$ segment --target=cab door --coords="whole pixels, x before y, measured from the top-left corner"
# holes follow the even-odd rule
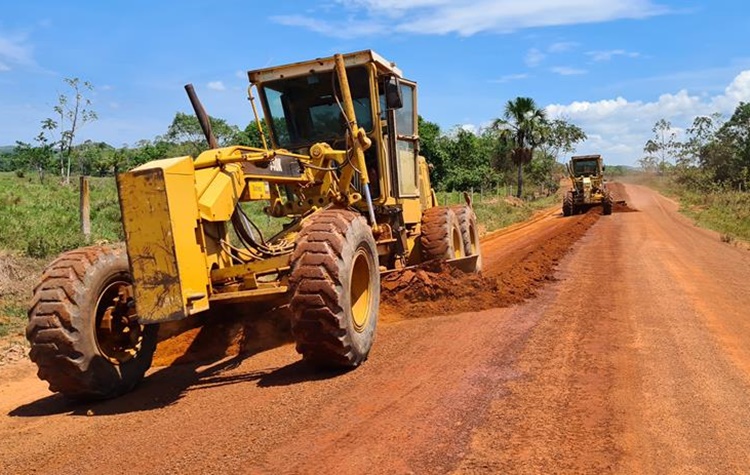
[[[414,198],[419,196],[418,152],[417,105],[416,83],[403,79],[399,79],[399,86],[401,90],[403,106],[399,109],[389,111],[389,130],[396,132],[390,134],[390,167],[393,173],[394,193],[396,198]]]

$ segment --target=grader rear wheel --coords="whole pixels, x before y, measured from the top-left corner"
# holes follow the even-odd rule
[[[613,199],[611,194],[609,191],[605,191],[604,195],[603,204],[603,214],[606,215],[611,215],[613,206]]]
[[[564,198],[563,203],[562,210],[565,217],[575,214],[575,209],[573,196],[572,192],[567,192]]]
[[[457,205],[452,207],[457,219],[462,239],[465,256],[477,256],[476,263],[472,271],[477,272],[481,271],[482,267],[482,258],[479,235],[476,216],[472,208],[467,205]]]
[[[137,321],[127,258],[123,248],[95,246],[67,252],[51,263],[44,272],[41,283],[35,290],[26,331],[26,335],[31,344],[30,358],[38,365],[38,376],[49,383],[50,390],[75,399],[100,399],[113,397],[131,390],[141,379],[150,366],[156,345],[157,329],[155,325],[140,326]]]
[[[459,222],[454,211],[449,207],[439,206],[425,210],[422,216],[420,241],[422,252],[423,261],[435,259],[451,259],[465,256],[464,246]]]
[[[317,366],[330,367],[356,367],[367,359],[375,335],[380,297],[380,280],[376,244],[370,228],[360,215],[349,210],[331,209],[313,215],[298,236],[296,249],[292,256],[292,269],[289,281],[292,295],[290,305],[292,316],[292,328],[298,352],[302,354],[304,360]]]

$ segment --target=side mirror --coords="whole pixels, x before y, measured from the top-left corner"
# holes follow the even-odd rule
[[[602,167],[602,171],[605,171],[606,170],[606,166],[603,165]]]
[[[397,109],[401,109],[403,106],[403,100],[400,85],[398,78],[394,76],[390,76],[385,82],[385,97],[386,107],[388,110]]]

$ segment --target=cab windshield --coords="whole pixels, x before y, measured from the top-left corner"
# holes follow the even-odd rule
[[[574,173],[577,176],[596,175],[598,171],[597,160],[584,160],[580,161],[576,161],[573,163]]]
[[[272,81],[262,85],[262,95],[267,110],[271,116],[271,128],[277,145],[283,148],[294,149],[309,146],[317,142],[334,142],[345,137],[346,124],[334,94],[334,71],[327,71],[306,76]],[[353,100],[356,118],[358,125],[368,131],[372,130],[373,125],[368,72],[363,66],[346,69]],[[336,80],[336,93],[341,102],[339,86]]]

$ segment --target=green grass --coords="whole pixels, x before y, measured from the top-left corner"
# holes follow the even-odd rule
[[[0,173],[0,248],[19,251],[31,257],[48,257],[86,244],[86,240],[80,230],[78,205],[79,199],[79,188],[77,178],[71,185],[63,186],[56,177],[48,177],[44,184],[40,184],[38,179],[34,176],[19,178],[10,173]],[[114,180],[110,178],[90,178],[92,242],[99,241],[115,242],[122,239],[122,229]]]
[[[19,251],[29,257],[48,258],[56,254],[88,244],[80,230],[79,205],[79,182],[76,176],[68,186],[61,185],[57,177],[48,177],[43,185],[35,175],[21,178],[12,173],[0,173],[0,249]],[[91,218],[92,233],[89,243],[100,242],[118,242],[124,239],[115,181],[114,178],[100,178],[90,177]],[[283,220],[271,219],[262,213],[263,203],[249,203],[244,206],[247,213],[267,237],[280,230]]]
[[[531,201],[522,201],[493,193],[481,195],[475,192],[473,199],[473,203],[480,229],[485,233],[493,231],[530,218],[535,212],[560,204],[560,198],[556,195],[552,195]],[[437,197],[440,205],[451,205],[465,203],[461,192],[437,192]]]
[[[699,194],[687,191],[683,191],[677,196],[681,204],[680,210],[685,214],[693,219],[700,226],[715,230],[723,235],[726,241],[737,239],[750,242],[750,192],[716,192],[705,194]]]
[[[22,335],[24,331],[27,321],[26,306],[20,303],[2,303],[0,306],[0,337],[6,337],[9,335]]]
[[[661,177],[645,174],[626,177],[622,180],[647,186],[669,197],[674,199],[680,203],[680,212],[694,220],[697,225],[721,233],[724,241],[740,240],[750,242],[750,192],[726,191],[719,191],[707,193],[697,193],[675,183],[668,177]]]

